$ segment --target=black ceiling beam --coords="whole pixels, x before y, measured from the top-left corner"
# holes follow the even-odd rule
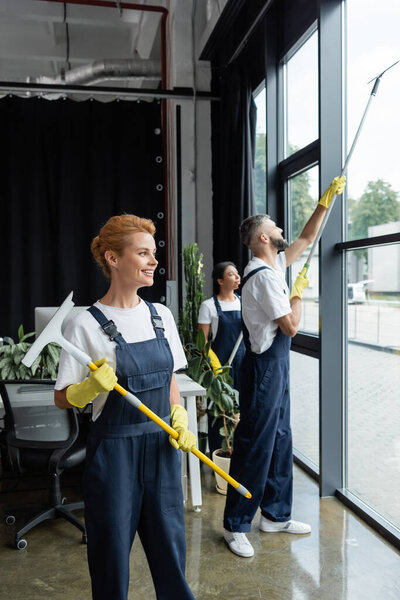
[[[195,92],[192,88],[180,87],[174,88],[170,90],[135,88],[96,86],[66,85],[42,84],[0,81],[0,90],[6,94],[11,93],[32,92],[38,94],[42,93],[45,94],[51,93],[60,94],[86,94],[90,96],[109,95],[113,95],[126,98],[130,97],[135,98],[139,97],[169,99],[193,99],[209,101],[220,101],[219,97],[208,92]]]

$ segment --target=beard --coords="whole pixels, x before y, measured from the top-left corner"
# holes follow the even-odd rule
[[[273,247],[277,249],[278,253],[284,251],[289,245],[287,241],[287,240],[282,237],[278,239],[274,239],[270,238],[271,243]]]

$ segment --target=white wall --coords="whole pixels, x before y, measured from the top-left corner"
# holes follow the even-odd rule
[[[170,278],[176,281],[181,274],[177,273],[176,170],[176,107],[178,103],[181,108],[181,153],[182,159],[181,172],[182,194],[182,241],[184,245],[196,241],[204,257],[204,270],[206,278],[206,294],[211,294],[212,251],[212,195],[211,172],[211,107],[209,101],[188,99],[168,101],[168,117],[170,137],[170,192],[171,214],[170,232],[171,236],[170,255]],[[207,30],[213,30],[209,24],[211,17],[215,22],[225,2],[220,2],[220,9],[216,1],[172,0],[170,6],[170,44],[169,87],[188,87],[201,91],[209,91],[211,75],[208,61],[197,61],[201,48],[208,36]],[[177,296],[168,303],[176,318]],[[177,294],[177,285],[172,283],[168,296]]]

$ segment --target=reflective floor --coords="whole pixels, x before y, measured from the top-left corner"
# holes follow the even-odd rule
[[[213,474],[203,468],[203,507],[200,513],[194,513],[189,505],[186,509],[187,535],[187,578],[197,600],[211,600],[217,598],[233,600],[312,600],[316,599],[343,600],[400,600],[400,553],[367,526],[335,498],[319,499],[317,485],[299,469],[295,467],[294,505],[293,517],[310,523],[313,529],[311,534],[303,537],[284,534],[269,534],[260,532],[257,526],[258,514],[249,537],[255,548],[255,556],[249,559],[238,558],[228,550],[222,537],[221,520],[225,498],[215,492]],[[25,536],[29,543],[25,550],[19,551],[12,548],[12,528],[0,523],[0,600],[10,600],[90,600],[90,589],[86,563],[86,551],[78,531],[61,519],[38,526]],[[154,600],[155,596],[150,574],[139,540],[135,540],[131,561],[132,570],[129,600]],[[2,504],[14,500],[8,491],[0,496]],[[75,487],[69,492],[72,496],[78,492]],[[179,600],[174,594],[171,589],[171,600]]]

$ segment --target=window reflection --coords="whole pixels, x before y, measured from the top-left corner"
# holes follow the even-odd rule
[[[289,156],[298,150],[306,146],[319,137],[318,130],[318,33],[314,32],[308,39],[284,65],[286,89],[285,99],[286,107],[286,121],[285,126],[286,132],[285,157]]]
[[[288,180],[289,220],[289,233],[288,237],[290,243],[298,237],[307,221],[315,209],[318,200],[319,178],[319,167],[315,166],[293,177]],[[319,335],[319,254],[317,248],[312,260],[308,273],[310,283],[303,294],[302,309],[302,316],[298,331]],[[290,268],[291,279],[292,283],[303,267],[311,247],[311,245]]]
[[[398,109],[399,75],[397,66],[382,77],[377,95],[372,104],[348,169],[347,195],[348,199],[348,216],[347,239],[359,239],[400,231],[400,178],[398,141],[400,130],[400,113]],[[361,0],[346,0],[347,77],[346,88],[347,145],[349,150],[373,86],[366,83],[399,59],[400,53],[400,40],[398,30],[400,15],[400,3],[396,0],[381,0],[378,4]],[[375,226],[388,224],[380,229]]]
[[[291,420],[293,436],[293,447],[318,467],[319,463],[319,360],[296,352],[290,351],[290,384],[291,406]]]
[[[257,109],[256,136],[255,161],[254,174],[254,187],[256,210],[256,214],[262,214],[266,212],[266,91],[264,86],[255,96],[254,99]]]
[[[348,292],[347,315],[347,358],[348,362],[347,401],[347,486],[349,490],[398,527],[400,526],[400,505],[398,501],[400,490],[400,404],[399,400],[400,380],[400,244],[349,252],[347,259]],[[360,278],[360,261],[363,266],[365,279]]]

